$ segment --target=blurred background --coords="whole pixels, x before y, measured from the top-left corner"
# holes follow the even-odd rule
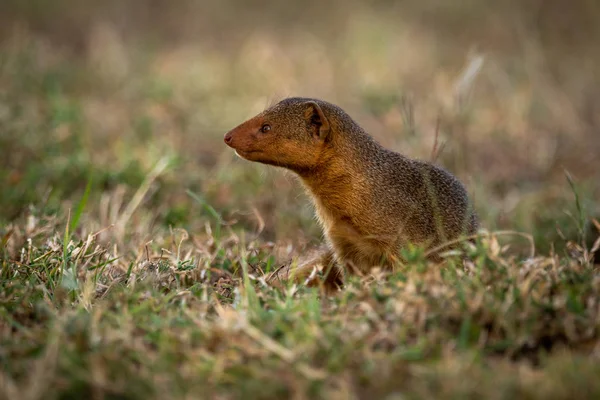
[[[268,241],[289,242],[300,248],[320,242],[321,235],[303,191],[289,172],[240,160],[222,142],[223,133],[286,96],[317,97],[340,105],[385,146],[416,158],[431,159],[436,138],[441,151],[436,161],[460,177],[469,189],[485,227],[492,229],[514,229],[533,233],[540,251],[578,233],[575,192],[588,216],[600,215],[600,3],[594,0],[536,0],[474,1],[415,0],[362,2],[355,0],[285,2],[270,0],[132,0],[128,1],[54,0],[2,0],[0,10],[0,223],[7,224],[34,214],[40,218],[63,212],[80,198],[89,179],[94,178],[84,228],[90,232],[108,226],[145,183],[149,184],[127,234],[142,239],[157,230],[179,227],[192,232],[203,231],[210,214],[219,213],[227,223]],[[566,179],[565,170],[573,177],[574,190]]]

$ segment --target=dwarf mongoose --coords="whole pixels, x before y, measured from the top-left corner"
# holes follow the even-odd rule
[[[342,270],[352,273],[365,273],[375,266],[390,267],[401,258],[399,251],[410,243],[430,249],[463,235],[470,235],[476,231],[478,223],[464,187],[452,174],[433,164],[413,159],[384,148],[369,135],[345,112],[337,106],[324,101],[307,98],[288,98],[243,123],[226,134],[223,140],[240,156],[248,160],[286,168],[297,173],[313,200],[318,218],[325,234],[330,251],[323,256],[322,262],[335,264],[327,282],[340,282]],[[311,271],[306,269],[301,274],[305,278]],[[439,258],[435,253],[430,258]]]

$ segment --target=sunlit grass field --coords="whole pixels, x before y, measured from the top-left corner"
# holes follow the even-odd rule
[[[563,46],[549,47],[547,37],[505,23],[509,35],[492,23],[458,34],[451,16],[434,29],[416,20],[414,11],[352,5],[335,21],[329,8],[321,19],[284,26],[269,24],[268,17],[291,16],[280,10],[262,15],[264,24],[228,24],[168,40],[158,40],[151,24],[131,35],[104,14],[74,33],[55,36],[47,25],[37,30],[38,13],[4,31],[0,41],[0,399],[71,398],[512,398],[600,398],[600,255],[600,157],[597,56],[583,43],[567,56]],[[452,252],[441,265],[426,262],[420,249],[405,250],[406,263],[389,272],[374,270],[370,276],[349,278],[342,290],[333,295],[295,284],[281,290],[266,285],[265,274],[315,253],[323,241],[309,201],[292,173],[239,159],[222,141],[223,133],[286,96],[317,97],[340,105],[383,145],[412,157],[437,161],[465,182],[484,228],[475,243],[462,247],[466,262]],[[194,25],[182,14],[181,25]]]

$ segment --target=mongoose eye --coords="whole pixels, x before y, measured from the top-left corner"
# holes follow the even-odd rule
[[[261,128],[260,127],[260,131],[263,133],[266,133],[270,131],[271,130],[271,126],[268,124],[263,124]]]

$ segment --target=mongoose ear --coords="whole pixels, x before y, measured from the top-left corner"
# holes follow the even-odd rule
[[[307,102],[308,107],[305,113],[306,118],[310,121],[308,122],[315,127],[315,136],[320,140],[325,140],[328,136],[330,132],[330,125],[328,120],[321,108],[316,102],[311,101]]]

